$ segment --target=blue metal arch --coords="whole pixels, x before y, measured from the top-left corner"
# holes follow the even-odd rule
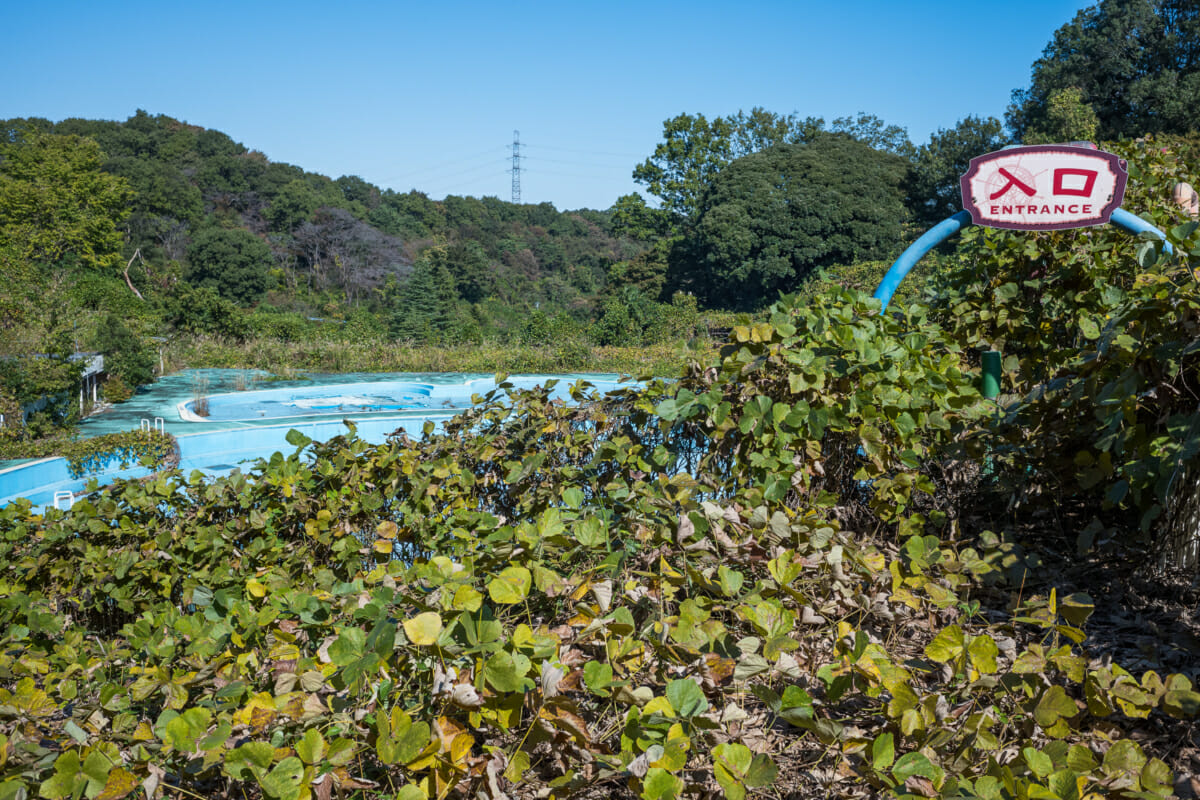
[[[892,265],[881,281],[873,296],[882,301],[882,308],[886,309],[892,297],[905,277],[924,255],[963,228],[972,224],[971,217],[967,211],[961,211],[930,229],[905,250]],[[1164,250],[1169,254],[1173,253],[1173,249],[1164,232],[1141,218],[1119,207],[1112,214],[1110,221],[1135,234],[1151,233],[1164,241]]]

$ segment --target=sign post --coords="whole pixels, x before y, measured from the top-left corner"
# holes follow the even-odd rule
[[[1129,176],[1125,160],[1086,143],[1010,147],[973,158],[960,183],[964,210],[936,225],[905,250],[887,272],[873,295],[886,307],[901,281],[924,255],[965,226],[973,224],[1003,229],[1037,231],[1087,227],[1113,222],[1136,234],[1151,232],[1165,241],[1165,234],[1146,221],[1120,208]],[[983,395],[990,398],[998,397],[1002,355],[995,350],[983,352]],[[1164,243],[1164,251],[1171,252],[1170,242]]]
[[[1098,225],[1108,222],[1123,200],[1128,176],[1126,163],[1114,154],[1074,145],[1037,145],[1010,148],[974,158],[960,182],[964,209],[968,211],[974,224],[1016,230],[1054,230]]]
[[[1169,253],[1173,250],[1164,233],[1145,220],[1120,208],[1128,178],[1127,165],[1117,156],[1084,144],[1016,146],[973,158],[967,173],[960,178],[964,210],[935,225],[902,253],[882,279],[874,295],[886,307],[905,276],[924,255],[964,227],[972,224],[1018,230],[1052,230],[1092,226],[1110,221],[1135,234],[1150,233],[1164,240],[1163,250]]]

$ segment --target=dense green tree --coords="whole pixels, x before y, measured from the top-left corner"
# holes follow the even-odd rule
[[[1059,91],[1077,87],[1082,99],[1096,114],[1100,139],[1134,137],[1147,133],[1189,133],[1197,128],[1197,110],[1200,106],[1200,6],[1193,0],[1103,0],[1079,12],[1071,22],[1059,28],[1032,69],[1030,87],[1014,91],[1006,119],[1016,138],[1025,142],[1029,134],[1051,128],[1051,98]]]
[[[1093,108],[1084,101],[1082,91],[1075,86],[1053,92],[1049,97],[1044,116],[1028,129],[1024,138],[1025,144],[1039,144],[1083,141],[1092,143],[1097,139],[1099,120]]]
[[[734,160],[779,144],[809,142],[826,130],[824,120],[816,117],[801,118],[798,114],[782,115],[756,107],[748,113],[741,112],[709,121],[702,115],[681,114],[664,122],[663,140],[648,159],[634,169],[633,178],[659,199],[674,226],[695,221],[701,196],[724,167]],[[907,155],[911,150],[906,131],[898,126],[889,126],[876,116],[861,112],[855,116],[836,119],[831,130],[861,141],[877,149]],[[636,211],[636,206],[626,201],[628,211]]]
[[[940,129],[932,135],[929,142],[917,148],[905,180],[906,204],[915,221],[923,225],[934,224],[962,210],[960,178],[968,169],[971,158],[998,150],[1008,143],[1001,122],[993,117],[984,118],[968,116],[949,129]]]
[[[829,131],[845,134],[878,150],[907,157],[913,154],[914,148],[905,129],[901,126],[891,125],[875,115],[860,111],[857,115],[836,118],[829,126]]]
[[[366,209],[372,209],[380,204],[381,196],[379,188],[357,176],[341,176],[334,183],[338,186],[347,202],[361,204]]]
[[[822,118],[809,116],[802,118],[795,112],[786,115],[768,111],[761,107],[754,107],[748,114],[740,110],[735,114],[727,116],[725,120],[731,128],[731,154],[734,159],[783,143],[802,143],[810,140],[824,129],[825,122]]]
[[[248,337],[251,328],[243,312],[233,303],[220,295],[210,286],[194,287],[184,284],[178,286],[165,300],[162,312],[164,320],[177,331],[190,334],[210,334],[239,340]]]
[[[657,300],[661,297],[667,279],[668,259],[671,242],[661,241],[655,245],[630,259],[614,263],[607,270],[607,284],[604,292],[605,296],[622,292],[626,288],[634,288],[646,297]]]
[[[703,114],[693,115],[684,113],[665,121],[663,125],[663,142],[657,145],[652,156],[634,169],[633,178],[661,200],[663,208],[679,223],[694,215],[701,194],[733,156],[732,141],[733,126],[724,118],[718,117],[710,123]]]
[[[441,258],[453,278],[456,291],[459,297],[470,303],[480,302],[492,291],[493,277],[491,273],[491,262],[481,244],[475,241],[468,240],[454,242],[441,249]]]
[[[393,338],[421,343],[446,341],[454,325],[456,292],[453,279],[445,264],[440,259],[421,257],[414,266],[414,270],[400,290],[395,306],[389,321],[389,333]]]
[[[726,307],[756,308],[773,299],[777,293],[790,291],[815,268],[886,256],[899,245],[905,213],[901,183],[907,166],[903,158],[879,151],[845,135],[825,134],[804,145],[781,145],[738,159],[721,172],[701,200],[701,211],[681,264],[677,255],[673,266],[676,286],[693,290],[705,303]]]
[[[272,230],[285,233],[292,231],[300,224],[310,219],[321,203],[321,199],[309,184],[303,180],[298,179],[291,181],[282,187],[272,200],[265,216]]]
[[[94,344],[95,349],[104,355],[106,373],[120,377],[130,388],[149,383],[153,380],[154,357],[150,347],[125,325],[124,321],[115,314],[109,313],[100,324]]]
[[[0,246],[6,246],[19,257],[45,263],[53,263],[71,257],[87,268],[112,269],[119,259],[122,243],[121,224],[127,216],[131,193],[125,179],[101,171],[104,155],[95,141],[77,136],[64,136],[27,130],[14,141],[0,142]]]
[[[72,119],[57,123],[42,119],[0,121],[0,142],[19,146],[27,130],[46,136],[87,136],[100,143],[100,172],[126,179],[136,194],[123,221],[125,253],[118,256],[119,238],[114,238],[109,257],[122,268],[136,248],[142,257],[131,265],[130,278],[147,299],[135,308],[119,269],[86,277],[76,273],[72,253],[58,260],[59,273],[72,288],[74,306],[86,312],[159,315],[178,329],[187,330],[187,303],[178,302],[176,282],[190,280],[207,287],[224,302],[252,303],[273,279],[288,288],[280,303],[299,315],[327,316],[329,303],[387,313],[396,294],[385,289],[389,282],[402,286],[414,260],[425,250],[449,272],[456,305],[476,307],[475,328],[497,333],[514,330],[519,310],[540,302],[549,319],[564,309],[580,315],[593,308],[609,265],[628,260],[669,230],[667,212],[641,205],[641,239],[614,233],[613,215],[606,211],[559,212],[551,203],[516,205],[494,197],[452,197],[436,202],[419,192],[382,191],[359,176],[344,176],[335,181],[288,164],[273,163],[224,134],[140,110],[124,122]],[[22,327],[31,315],[27,299],[50,274],[23,252],[30,238],[12,234],[0,245],[0,267],[6,277],[29,274],[18,287],[0,287],[0,329]],[[758,109],[740,118],[731,152],[768,140],[792,122]],[[196,315],[217,319],[205,305],[207,296],[195,296]],[[208,229],[241,230],[238,243]],[[217,331],[223,324],[200,320],[195,329]],[[269,243],[269,254],[253,238]],[[240,245],[253,249],[248,260]]]
[[[637,192],[620,197],[612,207],[612,228],[614,233],[640,241],[652,241],[666,235],[670,226],[670,215],[662,209],[649,207],[644,198]]]
[[[59,298],[52,294],[32,300],[37,317],[29,320],[25,332],[31,347],[23,352],[0,358],[0,394],[7,395],[32,413],[27,423],[35,437],[49,432],[49,428],[71,424],[77,419],[79,383],[85,361],[73,357],[76,349],[74,341],[75,326],[70,314],[64,313]]]
[[[209,228],[197,234],[188,248],[188,263],[183,277],[193,285],[215,289],[221,296],[241,305],[248,305],[256,301],[267,288],[269,281],[268,272],[272,264],[272,255],[268,245],[248,231],[240,229]]]

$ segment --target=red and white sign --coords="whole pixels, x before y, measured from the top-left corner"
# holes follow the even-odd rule
[[[991,227],[1024,230],[1049,230],[1090,226],[1105,223],[1122,202],[1128,174],[1125,162],[1114,154],[1073,145],[1036,145],[1009,148],[973,158],[966,174],[961,177],[963,205],[975,224]]]

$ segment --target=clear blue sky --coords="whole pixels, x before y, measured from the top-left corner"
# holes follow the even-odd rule
[[[968,114],[1003,116],[1012,89],[1028,85],[1030,68],[1056,29],[1092,3],[1087,0],[819,0],[719,2],[420,2],[68,2],[6,3],[0,28],[0,71],[8,77],[0,101],[0,117],[127,119],[138,108],[223,131],[253,150],[334,178],[348,173],[402,192],[414,187],[439,200],[446,193],[509,198],[512,131],[521,131],[523,202],[552,202],[560,209],[608,207],[619,196],[637,189],[629,173],[660,142],[663,120],[683,112],[717,116],[757,107],[831,119],[864,110],[905,128],[918,145]]]

